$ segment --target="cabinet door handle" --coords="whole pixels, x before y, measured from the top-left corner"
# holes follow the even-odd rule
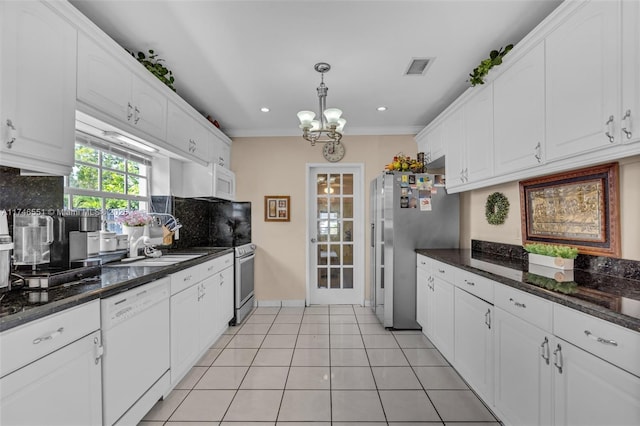
[[[98,337],[94,337],[94,355],[95,365],[99,364],[100,360],[102,357],[104,353],[104,348],[100,343]]]
[[[632,127],[631,116],[631,112],[628,108],[625,113],[621,120],[622,122],[623,127],[621,129],[627,138],[627,139],[631,139],[632,137]]]
[[[614,127],[614,117],[612,114],[604,125],[608,127],[605,133],[605,134],[608,138],[610,143],[614,143],[614,135],[613,137],[614,130],[613,125]]]
[[[485,324],[487,325],[488,329],[491,329],[491,311],[489,308],[485,315]]]
[[[65,327],[61,327],[56,330],[48,335],[40,337],[34,339],[32,343],[34,344],[38,344],[44,341],[50,340],[54,339],[63,333]]]
[[[541,151],[541,144],[542,143],[538,142],[534,149],[534,156],[539,164],[540,163],[541,163],[542,154]]]
[[[130,102],[128,102],[127,107],[127,121],[130,121],[133,115],[132,108],[133,110],[133,107]]]
[[[513,303],[516,307],[522,308],[526,308],[526,305],[523,303],[518,302],[516,301],[512,298],[510,298],[509,301]]]
[[[589,330],[584,330],[584,334],[591,339],[592,339],[600,343],[606,344],[614,346],[618,346],[618,344],[615,340],[607,339],[593,335]]]
[[[17,135],[17,131],[15,127],[10,119],[6,119],[6,124],[9,130],[8,133],[8,139],[6,143],[7,147],[11,149],[14,142],[15,142]]]
[[[558,370],[559,373],[562,374],[563,368],[563,359],[561,349],[561,345],[557,343],[557,346],[553,353],[554,357],[554,365]]]
[[[545,337],[544,340],[541,345],[541,356],[545,361],[548,366],[550,362],[549,346],[549,342],[547,337]]]
[[[134,109],[134,124],[137,124],[141,117],[140,116],[140,111],[137,106]]]

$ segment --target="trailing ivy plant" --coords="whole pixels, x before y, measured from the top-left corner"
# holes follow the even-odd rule
[[[145,68],[153,74],[161,81],[175,92],[176,90],[173,86],[174,82],[174,78],[171,70],[167,69],[162,63],[165,60],[158,58],[157,54],[150,48],[148,51],[149,56],[146,56],[144,52],[137,52],[137,55],[132,52],[130,52]]]
[[[491,50],[489,58],[483,60],[473,71],[473,73],[469,74],[470,78],[469,81],[473,87],[479,84],[484,84],[484,78],[493,67],[502,64],[503,57],[513,48],[513,44],[509,44],[503,48],[500,48],[500,50]]]

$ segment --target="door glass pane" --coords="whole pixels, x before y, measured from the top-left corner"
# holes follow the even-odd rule
[[[353,241],[353,221],[348,220],[344,220],[342,224],[343,232],[343,233],[342,237],[343,241]]]
[[[352,289],[354,284],[353,281],[353,268],[343,268],[343,288],[346,289]]]
[[[343,247],[343,251],[342,262],[343,265],[353,265],[353,245],[349,244],[345,244]]]
[[[333,267],[335,268],[330,268],[330,288],[338,289],[341,288],[340,283],[340,268],[337,268]]]
[[[345,197],[343,200],[343,205],[344,203],[342,215],[345,218],[353,218],[353,198],[351,197]]]
[[[330,208],[331,218],[336,219],[340,217],[340,198],[338,197],[330,197]]]
[[[320,220],[318,221],[317,232],[318,236],[317,239],[319,242],[323,242],[327,241],[328,237],[329,230],[328,225],[328,221],[324,220]]]
[[[344,174],[342,177],[342,194],[347,195],[353,195],[353,174]]]
[[[317,287],[320,288],[328,288],[328,279],[327,272],[328,272],[327,268],[318,268],[317,273]]]
[[[340,223],[336,220],[332,220],[334,221],[330,221],[330,239],[332,242],[336,242],[341,240],[340,225]]]
[[[327,265],[329,256],[328,252],[328,248],[327,244],[318,244],[318,257],[317,261],[318,265]]]
[[[330,247],[329,254],[330,264],[333,265],[338,265],[340,264],[341,252],[341,246],[337,244],[331,244]]]
[[[339,174],[331,174],[329,178],[329,184],[330,190],[329,188],[329,193],[333,195],[337,195],[341,194],[341,179]]]
[[[324,174],[323,174],[319,174],[317,177],[317,195],[329,194],[329,189],[328,182],[329,184],[328,175]]]

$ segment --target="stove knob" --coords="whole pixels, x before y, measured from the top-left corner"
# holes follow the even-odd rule
[[[256,245],[254,244],[252,244],[250,245],[251,249],[255,251],[256,249]]]

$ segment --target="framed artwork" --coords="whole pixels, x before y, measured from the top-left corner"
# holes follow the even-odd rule
[[[530,243],[544,243],[569,245],[578,248],[580,253],[603,256],[620,257],[619,183],[617,162],[603,165],[528,180],[520,182],[520,195],[523,244]]]
[[[265,221],[282,222],[290,222],[290,196],[281,196],[269,195],[264,197],[265,201]]]

